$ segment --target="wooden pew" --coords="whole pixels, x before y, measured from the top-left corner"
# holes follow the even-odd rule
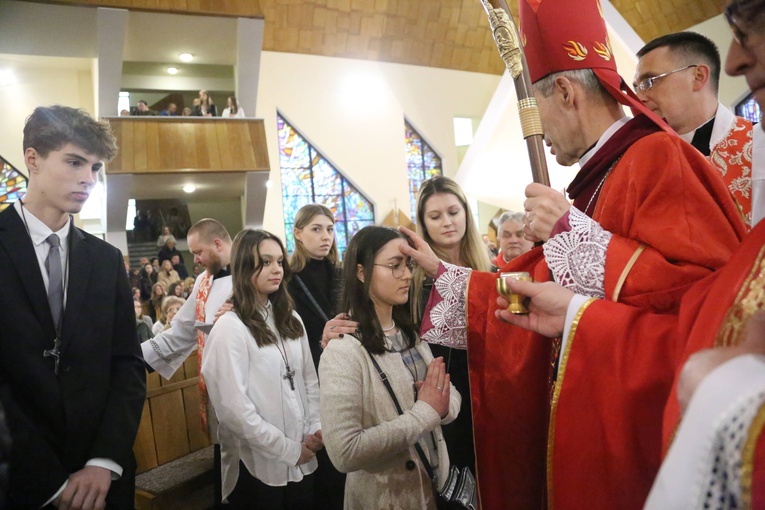
[[[198,366],[197,355],[194,351],[170,380],[164,380],[158,373],[147,374],[147,396],[134,449],[137,465],[135,508],[141,510],[207,509],[213,507],[213,448],[207,435],[201,428],[199,408]]]

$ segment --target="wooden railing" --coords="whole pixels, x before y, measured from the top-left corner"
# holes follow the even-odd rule
[[[205,447],[210,444],[207,434],[202,432],[200,423],[198,373],[197,357],[194,352],[170,380],[164,380],[157,373],[147,374],[147,395],[139,431],[134,449],[139,473],[167,463]]]
[[[211,172],[221,171],[226,172],[268,171],[270,168],[263,119],[234,119],[187,117],[135,116],[108,118],[118,142],[119,152],[107,167],[106,172],[110,174],[134,173]]]

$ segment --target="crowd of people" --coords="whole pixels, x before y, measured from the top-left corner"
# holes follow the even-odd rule
[[[170,328],[171,321],[180,308],[193,292],[195,280],[204,270],[201,265],[195,264],[190,274],[186,268],[182,254],[176,247],[175,237],[171,234],[168,227],[164,227],[156,242],[161,248],[155,258],[141,257],[139,261],[139,267],[131,268],[127,259],[125,263],[128,280],[132,290],[139,336],[143,342]],[[140,326],[144,323],[147,327]]]
[[[107,125],[66,107],[37,108],[25,127],[25,160],[31,176],[27,196],[0,216],[0,305],[17,319],[0,331],[0,394],[11,447],[0,432],[0,452],[10,458],[7,498],[14,507],[131,508],[134,464],[131,451],[143,407],[145,365],[168,380],[195,350],[198,357],[201,416],[216,449],[216,504],[234,508],[315,509],[356,508],[581,508],[608,509],[765,508],[765,365],[763,190],[751,147],[763,138],[762,128],[734,117],[716,99],[721,62],[715,45],[695,33],[672,34],[650,42],[641,50],[632,92],[617,73],[597,1],[563,0],[532,5],[521,2],[520,16],[527,61],[547,142],[560,164],[581,166],[566,196],[540,184],[527,185],[524,212],[506,212],[498,219],[497,252],[491,259],[460,186],[448,177],[434,177],[421,185],[416,210],[417,231],[369,225],[354,234],[340,265],[331,210],[320,204],[305,205],[294,218],[295,251],[289,256],[281,238],[263,230],[245,229],[232,237],[220,222],[206,217],[188,229],[187,242],[195,264],[190,277],[170,231],[159,236],[159,256],[125,272],[117,250],[71,226],[70,214],[79,212],[102,164],[116,153]],[[760,106],[765,106],[765,3],[761,0],[735,0],[724,12],[734,36],[724,67],[728,74],[745,76]],[[496,290],[500,277],[510,291],[526,297],[527,314],[514,314]],[[88,306],[111,320],[77,321],[79,311]],[[214,105],[200,96],[200,110],[212,115]],[[526,272],[534,282],[501,275]],[[80,163],[76,173],[60,170],[73,161]],[[565,47],[577,43],[577,60]]]
[[[226,106],[219,115],[218,110],[210,94],[207,90],[200,90],[198,96],[193,99],[191,107],[183,107],[180,111],[177,103],[173,102],[169,102],[164,109],[157,111],[151,108],[145,100],[139,100],[136,106],[129,109],[123,109],[119,112],[121,117],[128,116],[185,116],[208,117],[237,118],[245,118],[245,113],[238,103],[236,96],[232,95],[226,97]]]

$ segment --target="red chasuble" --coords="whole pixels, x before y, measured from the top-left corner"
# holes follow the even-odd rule
[[[494,316],[497,295],[495,285],[498,274],[471,272],[467,293],[468,351],[479,491],[483,508],[540,509],[546,502],[549,509],[640,509],[660,463],[661,425],[651,426],[646,413],[663,408],[674,368],[669,351],[660,363],[643,363],[638,356],[644,343],[652,342],[652,334],[627,343],[622,336],[610,334],[592,343],[585,339],[574,343],[567,356],[569,368],[563,393],[557,386],[551,414],[550,402],[553,349],[551,340],[497,320]],[[605,297],[662,313],[677,313],[679,300],[691,284],[723,266],[747,231],[726,188],[716,171],[697,150],[673,135],[647,128],[641,115],[621,128],[578,173],[576,203],[585,203],[580,208],[612,234],[605,261]],[[501,271],[529,271],[537,282],[551,279],[540,247],[504,265]],[[600,357],[621,359],[620,363],[595,361]],[[601,181],[600,193],[587,206]],[[633,136],[634,130],[644,131],[640,137]],[[660,414],[653,417],[660,424]]]
[[[664,449],[668,448],[679,423],[679,408],[673,381],[690,354],[704,348],[737,344],[744,339],[744,325],[753,313],[765,307],[765,222],[760,222],[723,268],[692,286],[682,299],[678,315],[660,314],[603,300],[595,301],[583,310],[569,337],[555,389],[557,401],[552,404],[552,419],[558,422],[553,439],[554,455],[551,484],[558,507],[573,508],[576,500],[587,501],[587,508],[641,508],[664,453],[660,442],[662,414],[664,418]],[[753,476],[761,485],[751,496],[760,498],[765,497],[765,445],[756,445],[757,440],[763,442],[758,428],[749,459]],[[565,416],[577,418],[573,426],[561,426]],[[587,412],[601,407],[602,413]]]

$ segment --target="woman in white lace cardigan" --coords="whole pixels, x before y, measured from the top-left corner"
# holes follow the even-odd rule
[[[324,442],[331,460],[340,471],[348,473],[345,491],[345,509],[387,508],[436,509],[436,497],[434,486],[414,445],[419,444],[435,475],[435,487],[445,483],[449,467],[449,460],[440,425],[451,422],[459,411],[461,397],[450,383],[442,358],[434,360],[426,343],[420,341],[410,318],[407,302],[412,276],[408,262],[399,249],[406,242],[396,230],[371,225],[359,231],[353,238],[345,255],[344,282],[342,306],[360,325],[356,336],[346,335],[330,343],[321,358],[320,368],[321,392],[321,412]],[[387,376],[403,414],[399,413],[373,362],[372,357]]]

